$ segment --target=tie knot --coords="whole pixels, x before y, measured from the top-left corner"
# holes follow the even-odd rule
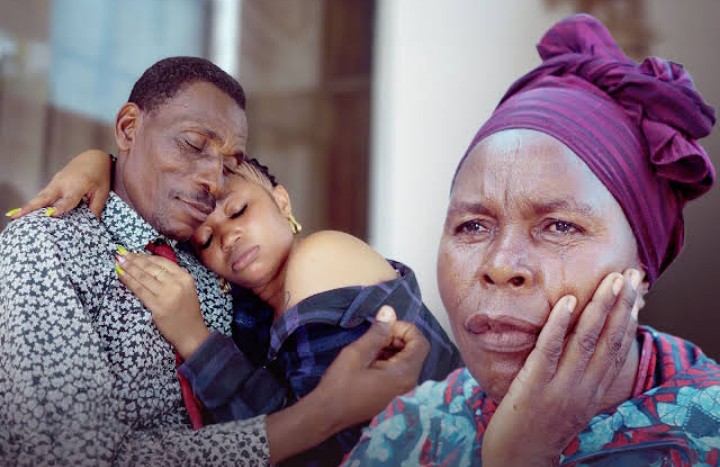
[[[163,242],[156,242],[152,241],[154,242],[149,242],[146,248],[151,254],[163,257],[175,263],[178,263],[177,257],[175,252],[172,247],[167,244]]]

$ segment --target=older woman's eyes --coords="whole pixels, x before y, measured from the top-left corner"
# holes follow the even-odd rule
[[[553,220],[546,225],[545,230],[553,234],[560,235],[569,235],[582,232],[582,229],[573,223],[561,220]]]
[[[489,230],[481,221],[477,220],[471,220],[461,223],[456,229],[456,233],[473,235],[482,234],[488,232]]]

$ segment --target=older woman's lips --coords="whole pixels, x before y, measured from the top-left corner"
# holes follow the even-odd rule
[[[245,268],[253,262],[257,258],[259,251],[259,247],[260,246],[256,245],[248,249],[238,252],[232,259],[232,271],[239,271]]]
[[[507,353],[512,353],[530,350],[534,347],[540,330],[537,326],[512,318],[501,317],[492,319],[485,315],[475,315],[468,319],[465,326],[468,331],[476,336],[475,342],[483,349],[490,352]]]

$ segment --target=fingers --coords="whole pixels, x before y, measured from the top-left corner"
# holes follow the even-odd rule
[[[416,368],[418,374],[429,352],[430,346],[428,341],[422,333],[414,324],[404,321],[396,321],[392,330],[393,339],[392,344],[395,351],[388,359],[385,363],[385,367],[392,367],[400,373],[414,373]]]
[[[36,210],[43,208],[48,208],[53,207],[56,209],[46,209],[46,215],[57,217],[68,210],[66,206],[62,203],[58,206],[54,206],[55,203],[62,199],[62,196],[58,190],[48,187],[39,192],[36,196],[18,209],[14,209],[7,214],[9,218],[16,219]]]
[[[123,269],[133,268],[147,273],[151,275],[161,269],[163,269],[173,275],[184,272],[184,269],[172,261],[161,256],[141,253],[136,253],[126,252],[125,254],[119,253],[116,258],[119,264],[122,264]]]
[[[97,190],[90,195],[88,201],[89,208],[98,219],[101,220],[102,212],[104,208],[106,200],[108,199],[110,191],[110,186],[109,185],[102,187],[98,187]]]
[[[535,347],[528,357],[523,367],[523,377],[535,379],[544,382],[550,381],[555,374],[565,345],[565,340],[577,302],[575,296],[563,296],[554,306],[545,325],[540,333]]]
[[[593,355],[601,332],[608,314],[612,308],[624,286],[624,277],[618,273],[609,273],[601,282],[590,301],[583,310],[568,340],[568,350],[563,357],[561,364],[569,370],[574,369],[579,372],[584,371]]]
[[[386,359],[379,358],[372,363],[370,367],[386,373],[385,378],[391,381],[395,388],[395,392],[399,394],[404,393],[412,389],[417,385],[419,376],[430,349],[430,344],[420,330],[414,324],[403,321],[396,321],[392,330],[392,343],[395,347]]]
[[[386,305],[381,307],[369,329],[360,337],[341,352],[354,353],[356,358],[360,361],[363,367],[369,367],[376,360],[383,349],[392,343],[393,339],[392,331],[397,319],[394,311],[392,307]]]
[[[642,297],[638,292],[642,277],[639,271],[632,269],[624,272],[625,286],[609,315],[595,354],[588,365],[589,370],[603,376],[599,386],[602,393],[609,389],[627,360],[631,347],[636,338],[638,305]]]
[[[59,217],[78,206],[82,201],[85,193],[78,191],[67,191],[59,186],[56,182],[52,181],[49,185],[21,207],[11,211],[6,215],[12,219],[16,219],[36,210],[41,209],[45,209],[45,215],[52,217]],[[99,189],[93,192],[93,196],[89,203],[89,207],[98,219],[100,219],[104,204],[109,194],[109,190],[103,190]]]
[[[120,279],[131,291],[144,301],[160,294],[162,290],[163,282],[169,282],[178,281],[177,276],[180,272],[179,267],[171,261],[161,257],[142,254],[131,253],[119,254],[116,257],[117,264],[120,269],[118,273]]]
[[[429,351],[430,346],[428,341],[422,333],[414,324],[404,321],[396,321],[393,330],[393,345],[401,351],[394,356],[396,360],[402,360],[411,361],[416,363],[419,361],[418,365],[422,365]]]
[[[626,274],[612,273],[603,279],[592,298],[583,311],[572,333],[560,363],[561,384],[590,387],[594,388],[597,396],[602,397],[607,387],[599,385],[605,380],[612,383],[625,362],[633,338],[628,333],[632,310],[636,300],[637,290],[635,279],[640,273],[635,270],[628,270]]]

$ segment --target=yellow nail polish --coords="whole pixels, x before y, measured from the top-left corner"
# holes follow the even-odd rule
[[[44,214],[46,215],[44,216],[51,216],[55,213],[56,209],[55,207],[50,207],[46,209]]]
[[[115,264],[114,268],[116,273],[120,276],[124,275],[125,273],[125,272],[119,265]]]
[[[129,252],[128,251],[124,246],[120,245],[116,245],[116,248],[119,254],[121,255],[125,255]]]
[[[21,211],[21,208],[14,208],[6,213],[5,216],[10,217],[11,217],[17,214]]]

